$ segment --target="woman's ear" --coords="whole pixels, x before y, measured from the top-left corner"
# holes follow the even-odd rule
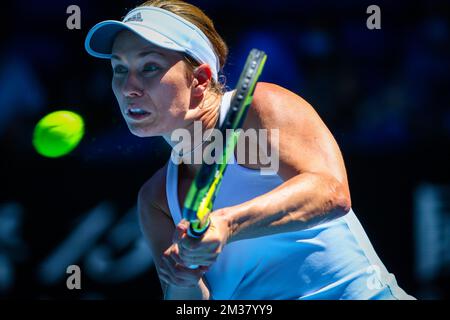
[[[193,96],[198,97],[202,96],[207,89],[210,83],[212,76],[211,68],[210,68],[208,64],[202,64],[195,69],[193,73],[194,78],[193,83]]]

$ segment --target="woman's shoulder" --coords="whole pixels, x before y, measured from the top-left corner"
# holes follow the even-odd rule
[[[308,108],[312,106],[302,97],[298,94],[291,91],[283,87],[273,83],[263,82],[259,82],[255,89],[252,105],[257,109],[261,111],[271,112],[275,112],[282,111],[278,108],[291,106],[292,107],[306,107]]]
[[[300,119],[307,120],[316,117],[317,115],[312,106],[303,98],[299,95],[283,87],[273,83],[263,82],[258,82],[256,86],[252,102],[247,119],[244,124],[243,128],[258,128],[279,127],[280,125],[295,122]]]

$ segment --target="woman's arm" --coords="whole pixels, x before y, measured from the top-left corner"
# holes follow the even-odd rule
[[[348,184],[344,162],[338,146],[331,133],[310,104],[297,95],[276,85],[265,83],[260,83],[255,91],[254,101],[252,105],[252,115],[244,126],[279,130],[279,142],[274,146],[278,153],[279,159],[279,175],[283,178],[284,183],[267,193],[242,204],[225,209],[220,213],[227,221],[229,228],[229,241],[257,237],[277,233],[301,230],[328,221],[346,214],[350,210],[351,204]],[[269,147],[274,142],[269,139]]]
[[[211,214],[211,226],[199,242],[185,237],[180,245],[181,249],[180,256],[186,263],[206,261],[212,256],[217,257],[225,244],[233,241],[304,229],[345,215],[352,207],[344,162],[338,146],[331,133],[315,111],[305,100],[291,92],[273,84],[259,83],[256,89],[253,102],[243,128],[268,129],[269,145],[266,149],[270,150],[274,147],[279,157],[279,169],[278,174],[284,181],[281,185],[267,193],[238,205],[217,210]],[[271,141],[270,129],[279,129],[279,142]]]
[[[141,228],[153,255],[153,259],[159,276],[164,296],[164,299],[171,300],[209,300],[209,291],[201,277],[204,272],[200,270],[190,270],[177,265],[174,261],[164,261],[162,257],[164,252],[177,249],[176,245],[172,243],[175,227],[172,219],[161,204],[161,200],[164,196],[165,172],[166,168],[164,167],[145,183],[141,189],[138,196],[138,209]]]
[[[268,193],[236,206],[220,209],[212,214],[226,224],[224,229],[228,234],[226,242],[228,243],[239,240],[306,229],[318,224],[326,222],[345,215],[350,209],[349,203],[341,186],[335,178],[319,173],[302,173],[290,179]]]

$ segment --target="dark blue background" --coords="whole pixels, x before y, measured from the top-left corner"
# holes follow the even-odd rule
[[[2,185],[0,196],[0,297],[9,298],[94,299],[117,298],[159,299],[161,294],[155,271],[141,242],[134,209],[138,188],[169,158],[169,149],[163,140],[158,138],[141,139],[131,135],[121,117],[110,87],[111,69],[108,61],[95,59],[84,52],[84,39],[90,27],[101,20],[122,18],[138,1],[47,1],[17,1],[3,5],[2,34],[0,56],[0,174]],[[228,86],[233,87],[249,50],[254,47],[265,50],[269,57],[261,80],[278,83],[302,96],[314,106],[334,135],[341,147],[346,162],[352,195],[353,207],[381,258],[405,290],[420,298],[444,298],[449,296],[449,250],[449,227],[432,231],[440,235],[435,245],[443,250],[441,262],[428,277],[416,272],[423,256],[418,253],[417,244],[423,240],[414,219],[417,209],[417,191],[420,186],[445,186],[450,184],[449,161],[450,157],[449,32],[449,8],[446,1],[229,1],[206,1],[191,1],[200,6],[212,19],[229,46],[230,54],[225,70]],[[32,132],[35,124],[45,113],[63,108],[79,112],[86,120],[86,135],[78,148],[69,156],[57,159],[45,159],[36,154],[31,145]],[[82,291],[69,291],[65,285],[65,266],[77,263],[82,269]],[[381,6],[382,30],[366,29],[366,9],[371,3]],[[74,3],[81,8],[81,30],[68,30],[66,8]]]

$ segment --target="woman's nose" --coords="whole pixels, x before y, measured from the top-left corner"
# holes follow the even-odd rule
[[[142,96],[143,92],[143,87],[142,83],[136,74],[132,72],[128,73],[127,77],[122,87],[122,92],[124,96],[129,97],[137,97]]]

